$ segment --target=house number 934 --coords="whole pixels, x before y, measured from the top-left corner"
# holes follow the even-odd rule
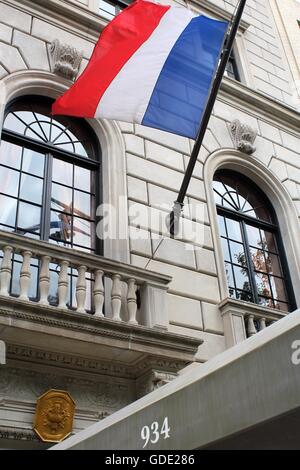
[[[144,442],[143,449],[147,446],[149,442],[153,444],[156,444],[161,438],[166,439],[170,437],[170,429],[168,421],[168,417],[165,417],[163,421],[162,425],[157,421],[152,422],[150,426],[145,425],[141,430],[141,438]]]

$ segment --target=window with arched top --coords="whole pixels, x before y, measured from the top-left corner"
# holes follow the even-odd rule
[[[51,116],[51,100],[34,97],[27,97],[13,103],[8,107],[4,121],[0,149],[0,229],[17,233],[69,247],[90,252],[96,251],[95,226],[95,211],[99,192],[96,188],[100,164],[98,144],[86,121],[80,119]]]
[[[99,253],[100,249],[96,241],[95,218],[96,208],[99,201],[101,188],[97,185],[100,180],[100,150],[96,137],[87,123],[83,119],[55,116],[51,115],[52,100],[35,96],[29,96],[12,103],[7,107],[4,119],[0,147],[0,229],[66,247],[91,253]],[[19,280],[22,263],[22,256],[15,253],[12,260],[11,294],[18,296],[20,291]],[[38,283],[39,261],[33,257],[31,261],[31,282],[28,296],[33,300],[38,299]],[[55,263],[50,263],[51,289],[48,301],[52,304],[57,304],[57,285],[59,269]],[[70,278],[69,298],[68,305],[72,308],[74,302],[77,271],[72,268],[67,268]],[[93,279],[87,276],[87,290],[91,292]],[[87,296],[86,308],[91,309],[91,297]]]
[[[294,299],[276,215],[269,201],[265,195],[251,180],[236,172],[227,170],[221,170],[216,172],[213,183],[213,187],[216,205],[228,287],[230,297],[287,312],[291,311],[294,307]]]

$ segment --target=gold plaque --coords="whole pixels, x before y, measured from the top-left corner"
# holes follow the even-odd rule
[[[75,403],[68,392],[57,390],[49,390],[40,397],[38,398],[34,425],[34,429],[42,441],[47,442],[59,442],[66,438],[71,433],[73,426],[73,420],[75,409]]]

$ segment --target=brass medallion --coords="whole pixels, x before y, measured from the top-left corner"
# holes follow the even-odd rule
[[[38,398],[34,425],[34,429],[42,441],[47,442],[59,442],[66,438],[71,432],[73,428],[73,420],[75,409],[75,403],[68,392],[57,390],[49,390],[40,397]]]

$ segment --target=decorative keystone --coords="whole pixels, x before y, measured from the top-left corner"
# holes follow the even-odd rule
[[[253,145],[257,135],[257,131],[247,124],[243,124],[237,119],[231,122],[230,129],[234,144],[236,149],[249,155],[255,152],[256,148]]]
[[[61,44],[59,40],[55,39],[51,44],[50,49],[50,53],[52,61],[52,72],[63,77],[74,81],[78,75],[81,62],[82,61],[83,53],[78,51],[77,49],[66,44]]]

